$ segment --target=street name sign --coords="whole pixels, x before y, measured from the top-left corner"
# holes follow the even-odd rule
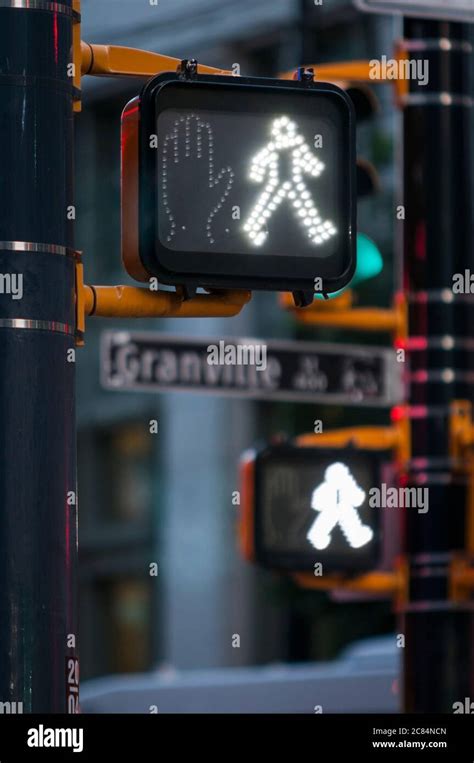
[[[120,391],[141,391],[158,392],[177,391],[200,392],[253,399],[365,406],[391,406],[402,401],[401,374],[394,350],[387,348],[294,341],[266,341],[244,338],[201,338],[172,336],[150,332],[107,331],[102,333],[101,350],[101,382],[106,389]]]

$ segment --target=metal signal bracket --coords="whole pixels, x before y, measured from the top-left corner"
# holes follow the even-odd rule
[[[460,470],[467,474],[468,480],[468,488],[466,516],[466,547],[464,551],[455,555],[451,563],[450,576],[450,600],[458,603],[472,600],[474,589],[474,433],[473,411],[471,402],[467,400],[456,400],[451,403],[450,416],[450,438],[449,449],[452,460],[457,463]]]
[[[80,43],[81,57],[81,69],[82,75],[100,76],[124,76],[149,78],[161,73],[180,71],[183,60],[149,51],[120,46],[91,44],[83,41]],[[217,74],[228,75],[232,72],[196,63],[196,74]]]
[[[297,585],[305,589],[325,591],[337,590],[347,592],[356,592],[375,595],[384,595],[395,598],[395,608],[401,607],[408,598],[408,568],[404,558],[399,558],[394,570],[384,571],[374,571],[353,577],[333,574],[324,576],[324,579],[309,572],[295,573],[290,575]]]
[[[370,426],[351,427],[337,429],[327,432],[301,435],[295,438],[296,444],[300,447],[345,447],[350,445],[356,448],[383,450],[393,449],[398,464],[402,469],[411,458],[411,436],[408,409],[405,409],[405,416],[402,411],[395,423],[388,427]]]
[[[453,459],[460,459],[465,455],[469,448],[474,445],[474,429],[472,405],[470,401],[466,400],[456,400],[451,403],[450,410],[450,454]]]
[[[191,80],[195,79],[198,73],[198,61],[195,59],[183,59],[180,63],[177,68],[178,73],[181,78],[187,80]]]
[[[474,603],[473,597],[474,587],[474,555],[458,554],[453,559],[450,566],[449,591],[449,600],[456,603],[465,603],[471,601]]]
[[[190,318],[203,317],[232,317],[240,313],[242,309],[251,299],[251,291],[225,290],[195,295],[192,299],[186,299],[184,294],[179,291],[154,291],[142,287],[124,286],[85,285],[83,281],[83,264],[79,261],[76,265],[76,325],[82,340],[77,343],[82,345],[86,316],[125,318],[143,318],[176,317]]]
[[[404,296],[400,293],[396,295],[392,308],[378,308],[352,307],[352,292],[348,290],[340,295],[329,300],[321,300],[313,299],[310,305],[303,309],[295,306],[290,294],[284,293],[280,295],[280,305],[287,310],[301,323],[322,328],[339,328],[347,330],[378,332],[391,332],[395,338],[402,341],[406,338],[408,331],[407,308]]]
[[[403,100],[408,91],[408,80],[395,76],[395,72],[385,69],[377,73],[374,67],[374,60],[356,60],[352,61],[335,62],[320,65],[315,64],[299,67],[296,73],[294,69],[280,73],[280,79],[291,79],[295,78],[299,70],[312,70],[314,74],[314,79],[323,82],[330,82],[345,88],[351,83],[366,83],[372,85],[390,84],[394,86],[396,104],[400,109],[403,105]],[[402,40],[396,43],[393,57],[396,62],[407,57],[406,41]]]

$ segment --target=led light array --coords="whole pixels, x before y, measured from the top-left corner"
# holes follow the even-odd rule
[[[162,195],[165,212],[170,222],[170,230],[166,241],[171,241],[176,232],[176,223],[169,203],[168,184],[168,143],[173,142],[173,159],[175,164],[179,163],[179,144],[180,128],[184,123],[185,147],[185,158],[191,158],[192,123],[194,122],[196,129],[196,155],[199,160],[203,157],[203,130],[207,131],[208,143],[208,187],[212,188],[217,185],[224,176],[229,176],[226,188],[219,201],[209,215],[206,221],[206,234],[211,244],[215,243],[212,232],[213,219],[222,207],[228,196],[234,180],[234,173],[231,167],[229,166],[220,171],[216,178],[214,174],[214,142],[213,133],[210,123],[202,121],[198,115],[192,113],[175,120],[172,132],[166,136],[163,143],[162,162]]]
[[[330,220],[323,221],[303,180],[303,172],[316,177],[321,174],[325,166],[310,150],[305,143],[302,135],[298,134],[296,124],[284,115],[272,123],[271,133],[274,139],[256,155],[252,161],[249,176],[252,181],[261,182],[267,177],[265,188],[251,211],[248,219],[243,228],[253,245],[258,246],[262,245],[268,236],[268,230],[262,230],[285,196],[290,200],[300,222],[306,229],[306,234],[314,244],[321,245],[338,231]],[[291,149],[291,166],[292,178],[280,184],[279,171],[279,152]]]
[[[363,524],[357,509],[362,506],[366,499],[366,493],[356,482],[348,467],[339,461],[326,468],[323,482],[313,492],[311,502],[311,508],[319,513],[309,530],[306,537],[311,544],[318,550],[322,550],[328,547],[332,541],[332,531],[338,524],[350,548],[360,548],[371,541],[374,534],[372,528]]]

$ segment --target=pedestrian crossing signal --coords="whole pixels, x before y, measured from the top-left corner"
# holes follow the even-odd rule
[[[370,497],[380,486],[393,479],[393,451],[340,447],[299,447],[288,443],[245,453],[241,468],[241,496],[240,535],[241,547],[245,556],[266,567],[289,572],[301,572],[313,570],[316,563],[321,563],[325,572],[355,574],[375,569],[382,563],[384,556],[383,507],[376,507]]]
[[[366,502],[367,494],[359,485],[351,472],[350,467],[340,461],[329,464],[325,471],[323,481],[314,488],[311,498],[311,508],[318,513],[306,536],[311,545],[318,550],[327,549],[333,542],[333,532],[338,526],[342,532],[347,543],[352,548],[360,548],[371,542],[374,536],[374,531],[369,525],[362,522],[358,509]]]
[[[140,95],[127,106],[122,117],[122,254],[128,272],[136,279],[146,281],[155,276],[164,284],[188,287],[282,290],[314,297],[315,293],[329,294],[345,286],[354,274],[356,231],[355,116],[351,100],[341,88],[322,83],[205,75],[184,79],[178,74],[163,74],[149,81]]]
[[[305,174],[316,178],[324,171],[325,166],[308,147],[303,136],[299,131],[296,123],[284,115],[271,122],[271,138],[266,146],[251,160],[250,179],[260,183],[266,178],[264,187],[255,204],[244,227],[250,241],[259,246],[264,243],[269,234],[270,219],[277,214],[279,205],[286,199],[290,202],[298,222],[304,233],[314,245],[320,246],[338,232],[330,220],[322,220],[305,181]],[[285,154],[288,158],[291,172],[286,175],[280,170]]]

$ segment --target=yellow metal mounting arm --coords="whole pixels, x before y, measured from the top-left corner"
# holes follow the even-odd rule
[[[84,343],[85,321],[86,316],[129,318],[164,317],[232,317],[240,313],[245,304],[251,299],[251,291],[226,290],[195,295],[192,299],[185,299],[180,291],[152,291],[143,287],[123,286],[95,286],[85,285],[83,279],[83,265],[79,258],[76,264],[76,344],[81,347]]]
[[[399,319],[396,311],[392,309],[376,308],[358,308],[356,309],[326,312],[320,311],[306,312],[302,311],[298,316],[299,322],[320,327],[342,328],[347,330],[370,331],[398,333],[399,325]]]
[[[355,447],[378,450],[394,449],[400,466],[407,463],[410,458],[411,447],[410,440],[410,423],[407,413],[403,409],[403,415],[391,426],[367,426],[343,428],[321,433],[313,433],[301,435],[295,439],[298,447],[343,447],[351,444]]]
[[[450,453],[453,459],[458,459],[463,457],[466,453],[467,449],[474,445],[474,428],[472,406],[471,402],[467,400],[455,400],[451,403],[450,420]]]
[[[342,328],[347,330],[383,332],[389,332],[400,338],[405,338],[407,334],[407,317],[406,304],[402,294],[397,295],[392,308],[351,308],[352,296],[350,290],[331,300],[325,301],[315,299],[309,307],[301,308],[296,308],[290,294],[284,293],[280,298],[280,303],[285,309],[289,310],[300,323],[321,327],[332,328]]]
[[[99,45],[91,44],[81,41],[81,75],[108,76],[124,76],[151,77],[164,72],[176,72],[181,60],[172,57],[138,49],[111,45]],[[198,64],[198,74],[232,74],[232,72]]]
[[[292,577],[299,586],[306,589],[327,590],[341,590],[351,592],[360,592],[378,595],[395,595],[398,599],[404,593],[407,586],[404,569],[401,565],[392,571],[375,571],[363,574],[352,579],[339,575],[328,575],[323,578],[316,577],[310,573],[293,573]]]
[[[450,421],[450,454],[454,462],[458,464],[458,468],[466,474],[468,478],[465,541],[465,551],[455,555],[451,562],[450,591],[450,599],[456,602],[472,601],[474,592],[474,434],[473,409],[470,400],[455,400],[451,402]]]
[[[84,304],[85,314],[90,316],[126,318],[164,317],[231,317],[237,315],[251,298],[250,292],[230,290],[207,294],[198,294],[191,299],[185,300],[179,292],[169,291],[160,291],[154,292],[144,288],[129,286],[92,286],[84,285]]]
[[[377,59],[371,60],[360,60],[337,62],[325,64],[308,64],[303,67],[313,69],[315,80],[337,84],[345,89],[350,83],[368,83],[372,85],[383,84],[393,84],[396,94],[397,102],[400,106],[402,97],[408,92],[408,79],[404,78],[403,74],[399,76],[397,67],[387,66],[377,66]],[[403,45],[403,40],[395,45],[393,60],[398,61],[407,57]],[[279,74],[280,79],[294,79],[295,69]]]
[[[320,65],[318,64],[308,64],[303,68],[312,68],[314,71],[314,76],[316,80],[330,82],[338,81],[339,82],[346,80],[350,81],[369,82],[375,82],[371,74],[372,68],[369,60],[354,60]],[[295,68],[291,70],[284,72],[279,75],[281,79],[294,79]]]

